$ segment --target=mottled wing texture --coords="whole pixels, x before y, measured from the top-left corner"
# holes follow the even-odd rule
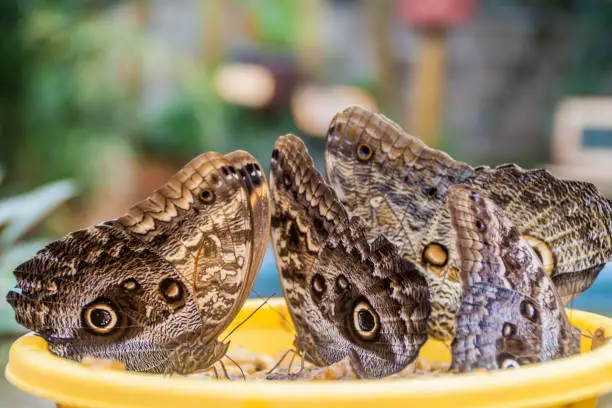
[[[452,344],[453,363],[452,368],[458,372],[468,372],[477,369],[492,369],[510,368],[564,357],[579,353],[580,333],[570,325],[557,292],[535,252],[497,205],[466,186],[452,186],[447,199],[452,221],[455,230],[463,290],[461,302],[457,316],[456,336]]]
[[[506,165],[495,168],[476,167],[454,160],[445,153],[428,147],[419,139],[407,134],[396,124],[384,116],[353,106],[336,115],[331,123],[326,142],[325,163],[329,181],[350,214],[360,216],[368,225],[368,238],[371,242],[381,233],[400,248],[403,256],[421,263],[428,272],[433,308],[429,332],[439,339],[452,338],[448,320],[457,304],[460,287],[451,282],[459,282],[458,261],[446,200],[451,185],[464,183],[469,184],[496,202],[541,258],[547,274],[551,276],[563,301],[568,302],[590,286],[606,262],[612,258],[612,204],[590,183],[558,180],[545,170],[525,170],[515,165]],[[446,315],[436,304],[448,304]]]
[[[242,289],[242,293],[238,302],[236,302],[236,308],[231,314],[235,314],[242,306],[244,302],[252,290],[255,279],[261,267],[266,250],[268,246],[270,233],[270,193],[265,175],[258,161],[249,153],[245,151],[235,151],[226,155],[225,158],[231,161],[243,179],[247,188],[249,200],[250,219],[252,234],[252,246],[247,275]]]
[[[266,181],[258,163],[246,152],[235,152],[225,157],[217,153],[206,153],[194,159],[149,197],[136,205],[123,217],[73,233],[49,245],[15,271],[18,281],[17,290],[9,293],[8,299],[15,309],[17,319],[25,326],[40,333],[49,342],[51,351],[61,356],[79,360],[86,356],[111,358],[124,362],[129,370],[160,372],[189,372],[207,367],[223,356],[228,345],[217,341],[218,336],[235,316],[250,291],[265,251],[265,244],[254,242],[254,236],[265,242],[268,231],[268,220],[252,219],[267,214],[269,195]],[[97,320],[106,327],[86,327]],[[117,318],[104,321],[104,316]],[[116,327],[106,333],[111,324]]]
[[[160,372],[164,371],[172,353],[169,342],[183,332],[201,325],[196,306],[192,299],[188,299],[181,305],[174,307],[157,294],[159,282],[165,279],[179,281],[179,276],[171,265],[142,243],[110,222],[74,232],[42,249],[35,257],[19,266],[14,273],[17,279],[17,290],[10,291],[6,299],[14,308],[17,322],[41,335],[49,344],[50,351],[59,356],[79,361],[86,356],[97,358],[114,359],[124,362],[128,370]],[[83,312],[88,305],[105,304],[116,310],[118,322],[109,333],[101,335],[87,327],[83,321]],[[134,289],[128,289],[128,282],[136,282]]]
[[[353,368],[362,377],[381,377],[399,371],[412,361],[427,338],[426,325],[429,310],[427,285],[421,271],[413,264],[401,258],[392,244],[382,237],[370,245],[366,239],[363,226],[357,218],[350,219],[334,193],[316,169],[303,143],[296,136],[285,136],[278,139],[272,155],[270,171],[270,186],[272,201],[272,241],[284,294],[297,331],[295,346],[310,360],[319,365],[328,365],[349,357]]]

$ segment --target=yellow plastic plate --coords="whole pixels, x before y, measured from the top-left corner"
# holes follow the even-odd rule
[[[27,392],[68,406],[91,407],[224,407],[334,407],[369,408],[398,407],[535,407],[539,406],[594,407],[598,396],[612,390],[612,343],[590,352],[590,339],[584,338],[582,344],[584,354],[562,360],[504,371],[412,379],[308,382],[236,381],[219,381],[124,372],[92,368],[53,356],[48,351],[45,341],[33,335],[27,335],[14,342],[5,374],[13,385]],[[251,351],[276,354],[291,347],[293,334],[287,323],[289,319],[283,299],[273,299],[231,336],[233,346],[243,346]],[[612,320],[595,314],[569,310],[571,321],[580,328],[593,332],[602,326],[607,333],[612,333]],[[447,347],[431,340],[422,350],[422,357],[448,362],[450,356]],[[236,323],[242,320],[262,302],[250,299],[237,318]]]

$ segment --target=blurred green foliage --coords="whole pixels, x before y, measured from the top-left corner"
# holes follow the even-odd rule
[[[199,55],[187,56],[181,54],[161,38],[157,38],[145,28],[118,23],[112,14],[114,8],[128,2],[123,0],[22,0],[0,2],[0,163],[5,166],[7,177],[3,193],[12,193],[60,178],[74,178],[85,192],[96,177],[89,169],[92,157],[107,143],[114,145],[120,143],[139,153],[182,162],[202,151],[241,148],[250,150],[265,164],[269,151],[277,134],[295,131],[289,108],[280,107],[273,112],[254,111],[226,105],[215,93],[210,70],[204,70]],[[525,60],[518,63],[508,81],[507,91],[490,104],[492,111],[484,114],[485,118],[503,114],[505,106],[516,86],[532,70],[535,60],[558,41],[554,31],[562,25],[572,32],[571,41],[565,51],[557,93],[550,96],[551,111],[559,96],[570,94],[599,94],[612,92],[612,83],[606,80],[612,67],[612,48],[608,44],[612,34],[612,2],[601,0],[483,0],[478,7],[488,11],[512,7],[519,8],[535,22],[535,53],[526,53]],[[247,9],[256,26],[259,51],[291,54],[297,42],[303,0],[232,0],[233,4]],[[140,95],[134,90],[140,86],[139,78],[128,79],[121,66],[141,60],[171,72],[176,88],[171,100],[155,110],[143,110]],[[324,76],[332,82],[342,82],[342,70],[333,66],[335,55],[330,55]],[[553,25],[551,21],[568,23]]]

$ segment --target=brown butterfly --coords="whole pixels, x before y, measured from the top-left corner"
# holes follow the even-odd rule
[[[453,226],[455,230],[463,292],[457,316],[457,330],[452,346],[453,363],[451,368],[459,372],[468,372],[477,369],[487,369],[514,368],[529,364],[547,361],[576,354],[580,351],[580,331],[570,325],[562,303],[551,280],[546,274],[542,263],[532,248],[498,206],[469,187],[458,185],[449,188],[447,200]]]
[[[400,257],[395,248],[382,236],[368,245],[362,224],[358,218],[350,218],[332,190],[315,167],[302,141],[293,135],[278,138],[272,154],[269,182],[272,200],[271,236],[283,292],[297,332],[294,345],[305,358],[320,366],[332,364],[348,357],[355,372],[362,377],[382,377],[399,371],[413,361],[427,338],[426,323],[429,313],[428,290],[422,269]]]
[[[218,153],[206,153],[194,159],[149,197],[136,205],[120,218],[71,233],[47,246],[15,270],[18,286],[6,296],[15,311],[17,321],[47,339],[51,353],[78,361],[89,357],[123,362],[128,370],[164,373],[187,373],[208,367],[225,355],[229,343],[216,339],[235,316],[249,294],[262,261],[269,233],[269,192],[264,174],[256,160],[247,152],[237,151],[224,156]]]
[[[612,204],[590,183],[558,180],[545,170],[525,170],[513,164],[496,167],[476,167],[454,160],[446,153],[427,147],[421,140],[409,135],[385,116],[357,107],[351,107],[337,114],[332,121],[328,133],[325,152],[325,164],[330,183],[351,215],[360,216],[368,225],[368,241],[382,234],[401,249],[402,256],[418,262],[426,268],[432,300],[432,316],[429,323],[430,335],[443,340],[453,339],[454,315],[459,303],[460,292],[458,260],[446,200],[451,185],[467,183],[497,203],[541,259],[546,274],[551,277],[564,303],[569,302],[591,285],[607,261],[612,258]]]

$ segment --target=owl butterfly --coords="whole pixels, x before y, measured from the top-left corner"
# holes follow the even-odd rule
[[[40,250],[34,257],[16,268],[17,287],[6,298],[14,308],[18,323],[36,332],[48,342],[50,351],[58,356],[80,361],[86,358],[117,360],[133,371],[165,373],[187,373],[208,367],[224,356],[229,344],[216,339],[234,317],[248,296],[263,258],[269,233],[269,192],[264,174],[256,160],[246,152],[237,151],[224,156],[218,153],[206,153],[194,159],[149,197],[133,207],[123,217],[71,233]]]
[[[489,369],[512,368],[578,354],[580,349],[580,331],[570,325],[561,301],[553,284],[546,274],[542,263],[532,248],[497,205],[466,186],[457,185],[449,188],[447,200],[453,226],[456,232],[456,240],[463,291],[461,302],[457,315],[456,335],[452,345],[453,362],[451,368],[458,372],[468,372],[477,369]]]
[[[428,289],[421,270],[414,264],[400,258],[394,246],[381,236],[369,245],[364,234],[364,227],[357,217],[350,219],[334,193],[314,166],[305,146],[299,138],[290,135],[278,139],[272,154],[269,179],[272,201],[271,234],[274,251],[285,298],[297,332],[294,345],[305,358],[320,366],[329,365],[348,357],[354,371],[361,377],[382,377],[399,371],[415,359],[420,348],[427,339],[426,324],[429,312]]]
[[[429,148],[420,140],[407,134],[387,117],[353,106],[337,114],[332,121],[328,132],[325,153],[325,166],[330,183],[351,215],[359,215],[368,225],[368,241],[382,233],[401,250],[403,256],[418,262],[427,269],[433,308],[428,328],[431,335],[442,340],[452,339],[454,330],[454,315],[459,303],[460,291],[458,260],[446,200],[451,185],[467,183],[497,203],[541,259],[546,274],[551,277],[564,303],[569,302],[590,286],[607,261],[612,258],[612,204],[590,183],[558,180],[545,170],[527,171],[513,164],[496,167],[473,167],[453,159],[445,153]]]

